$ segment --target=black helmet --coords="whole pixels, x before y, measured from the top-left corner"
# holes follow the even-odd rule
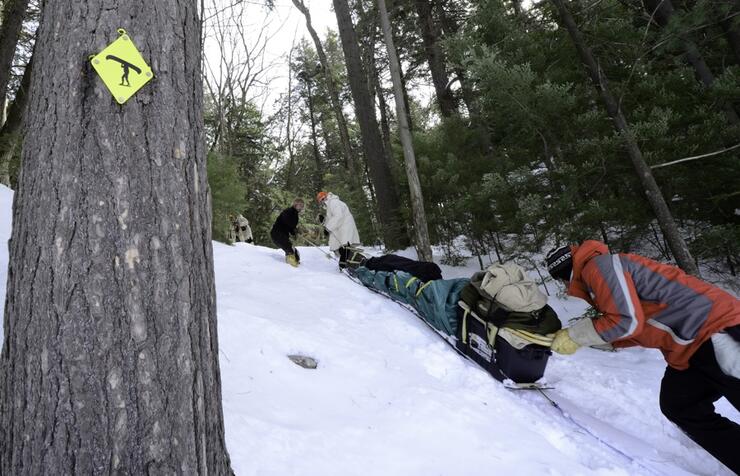
[[[549,250],[546,256],[546,261],[548,272],[554,279],[558,280],[569,281],[573,267],[571,247],[567,245]]]

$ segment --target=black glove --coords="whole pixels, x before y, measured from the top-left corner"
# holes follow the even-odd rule
[[[324,227],[324,234],[326,238],[330,237],[330,233],[328,229]]]
[[[253,240],[252,238],[248,238],[246,242],[251,244],[252,242],[253,244]]]
[[[318,217],[318,221],[323,224],[324,220],[325,220],[325,216],[323,214],[319,214]]]

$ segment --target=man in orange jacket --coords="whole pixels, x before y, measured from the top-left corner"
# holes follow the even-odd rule
[[[715,413],[713,403],[723,396],[740,411],[740,301],[725,291],[687,274],[678,268],[634,254],[610,254],[606,245],[597,241],[586,241],[580,245],[565,246],[551,251],[547,257],[548,270],[553,278],[564,282],[570,295],[587,300],[600,314],[596,319],[581,319],[570,327],[557,332],[552,345],[553,351],[563,354],[573,354],[579,347],[610,344],[616,347],[642,346],[661,350],[668,364],[661,386],[660,407],[665,416],[676,424],[696,442],[736,473],[740,473],[740,425]]]

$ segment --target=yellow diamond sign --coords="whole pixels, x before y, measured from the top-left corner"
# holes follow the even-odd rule
[[[121,36],[98,54],[91,58],[92,65],[118,103],[123,104],[149,81],[154,77],[151,69],[139,52],[131,39],[122,28],[117,31]]]

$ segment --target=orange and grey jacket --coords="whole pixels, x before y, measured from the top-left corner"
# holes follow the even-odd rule
[[[569,294],[586,300],[602,314],[592,322],[598,337],[616,347],[640,346],[660,349],[669,365],[680,370],[688,368],[689,359],[698,348],[715,333],[727,328],[740,325],[740,301],[725,291],[687,274],[675,266],[668,265],[634,254],[610,254],[606,245],[598,241],[586,241],[580,245],[572,246],[573,272],[568,290]]]

